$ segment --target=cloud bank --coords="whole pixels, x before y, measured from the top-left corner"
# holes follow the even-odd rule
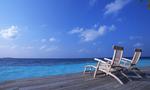
[[[2,29],[0,31],[0,36],[5,39],[13,39],[17,37],[18,36],[18,32],[17,28],[18,30],[17,26],[11,25],[13,26],[8,27],[10,28]]]
[[[123,9],[131,0],[115,0],[115,1],[110,3],[105,6],[105,12],[104,13],[105,15],[110,14],[116,13]]]
[[[115,30],[116,28],[113,24],[112,26],[100,25],[102,26],[98,26],[100,27],[96,29],[97,28],[89,28],[91,29],[85,28],[79,28],[79,27],[72,29],[74,30],[69,31],[69,34],[78,34],[78,35],[81,39],[82,40],[86,42],[92,41],[98,38],[99,37],[104,35],[105,33],[110,32]]]

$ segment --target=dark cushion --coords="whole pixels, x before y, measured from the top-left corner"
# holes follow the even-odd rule
[[[135,52],[142,52],[142,49],[137,48],[136,47]]]
[[[125,49],[123,47],[114,45],[113,48],[114,49],[121,50]]]

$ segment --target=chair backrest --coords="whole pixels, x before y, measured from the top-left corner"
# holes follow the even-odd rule
[[[131,66],[132,65],[138,64],[137,63],[140,58],[142,51],[142,50],[137,48],[136,50],[135,48],[135,52],[131,62]]]
[[[114,54],[112,60],[111,66],[119,66],[123,53],[124,48],[119,46],[113,46],[114,52]]]

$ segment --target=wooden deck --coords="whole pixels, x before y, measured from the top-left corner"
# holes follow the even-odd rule
[[[0,90],[150,90],[150,67],[146,67],[148,68],[141,69],[147,74],[147,78],[143,79],[135,79],[131,81],[130,81],[124,85],[122,85],[116,81],[116,80],[109,76],[104,76],[100,75],[95,79],[94,80],[90,74],[83,75],[82,73],[71,74],[58,76],[53,76],[38,78],[24,79],[18,80],[14,80],[1,83],[0,84]]]

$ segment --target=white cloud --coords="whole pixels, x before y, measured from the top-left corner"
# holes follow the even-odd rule
[[[103,25],[99,27],[98,31],[99,35],[104,35],[106,31],[107,30],[110,28],[104,25]]]
[[[85,29],[82,28],[76,27],[78,28],[75,28],[68,33],[70,34],[80,33]]]
[[[13,39],[17,37],[18,35],[18,33],[17,26],[13,26],[12,24],[12,26],[6,29],[1,29],[0,32],[0,36],[4,38],[5,39]]]
[[[49,52],[58,50],[58,47],[56,46],[52,46],[42,45],[39,49],[44,51]]]
[[[106,32],[110,31],[114,31],[114,29],[116,29],[114,25],[113,25],[109,27],[105,25],[102,25],[101,27],[100,25],[98,29],[94,28],[88,29],[84,28],[86,29],[82,28],[76,28],[69,32],[71,34],[79,34],[79,36],[81,39],[82,40],[86,42],[95,40],[96,39],[101,36],[103,36]]]
[[[99,31],[94,30],[90,29],[92,30],[86,30],[83,32],[82,32],[80,36],[82,37],[82,40],[87,41],[92,41],[96,39],[96,38],[100,36],[101,35],[97,32]],[[102,30],[102,32],[103,32],[103,31]],[[101,33],[101,32],[100,31],[100,33]]]
[[[42,45],[39,49],[42,50],[46,48],[46,45]]]
[[[140,47],[144,45],[143,43],[138,42],[133,45],[135,47]]]
[[[110,3],[105,6],[105,10],[104,14],[107,15],[105,14],[110,14],[117,13],[118,12],[126,6],[131,0],[115,0],[115,1]]]
[[[45,38],[41,39],[42,44],[43,43],[48,42],[53,42],[57,41],[57,39],[53,37],[49,37],[51,38]]]
[[[56,41],[56,38],[52,37],[50,39],[49,37],[49,42],[52,42]]]

